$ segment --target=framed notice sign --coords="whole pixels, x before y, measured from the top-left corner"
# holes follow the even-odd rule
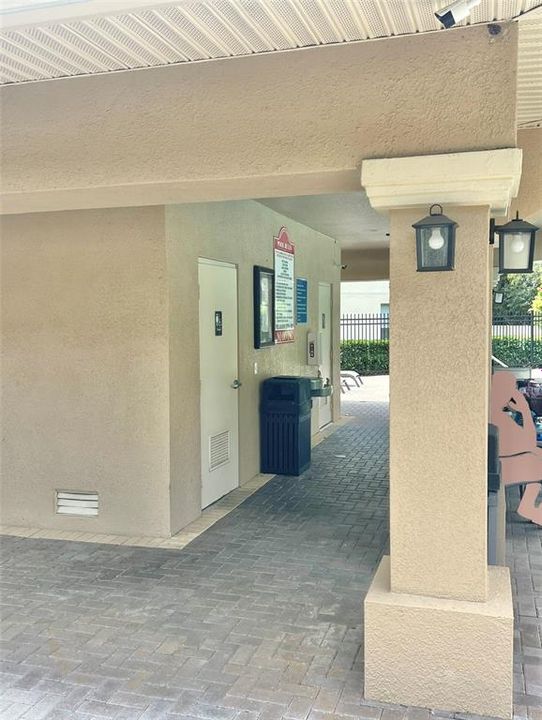
[[[265,347],[274,345],[274,270],[258,266],[254,266],[254,347],[257,349]]]
[[[293,243],[289,239],[287,231],[284,226],[274,240],[274,255],[275,285],[274,289],[275,301],[275,343],[282,343],[293,342],[295,338],[295,269],[294,264],[295,252]]]

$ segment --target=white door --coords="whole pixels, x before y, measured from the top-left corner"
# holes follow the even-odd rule
[[[238,486],[239,451],[238,446],[238,328],[237,269],[233,265],[200,259],[199,264],[199,321],[200,367],[201,443],[202,482],[202,509],[212,503]]]
[[[319,283],[319,312],[318,316],[319,328],[320,352],[320,369],[322,377],[332,383],[332,364],[331,360],[332,340],[331,288],[331,285],[326,283]],[[332,421],[331,401],[331,397],[319,398],[319,411],[318,409],[319,422],[318,427],[321,429]]]

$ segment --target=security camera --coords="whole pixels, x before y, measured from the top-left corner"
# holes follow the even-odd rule
[[[449,5],[435,13],[435,15],[445,28],[451,28],[469,16],[472,9],[480,4],[482,0],[456,0]]]

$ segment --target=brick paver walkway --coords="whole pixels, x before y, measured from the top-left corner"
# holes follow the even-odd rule
[[[515,716],[522,718],[530,718],[534,720],[542,720],[542,528],[525,521],[514,512],[519,503],[519,493],[517,488],[511,488],[508,492],[507,559],[512,575],[516,626],[515,637]]]
[[[299,478],[277,477],[181,551],[6,537],[2,539],[2,661],[0,669],[0,717],[6,719],[97,720],[103,718],[134,720],[201,718],[211,720],[329,720],[333,718],[377,720],[426,720],[429,711],[370,703],[362,698],[361,602],[387,543],[387,403],[381,402],[350,403],[346,397],[345,410],[357,416],[314,450],[312,469]],[[542,695],[540,633],[540,582],[542,557],[539,532],[526,523],[514,522],[511,542],[520,614],[521,643],[518,647],[518,715],[542,720]]]

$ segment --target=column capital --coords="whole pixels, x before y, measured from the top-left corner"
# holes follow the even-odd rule
[[[373,208],[382,211],[394,209],[423,206],[439,203],[444,206],[457,205],[469,206],[488,205],[492,214],[498,216],[507,214],[511,201],[518,193],[522,163],[522,151],[519,147],[494,150],[393,158],[369,159],[362,161],[361,183]]]

